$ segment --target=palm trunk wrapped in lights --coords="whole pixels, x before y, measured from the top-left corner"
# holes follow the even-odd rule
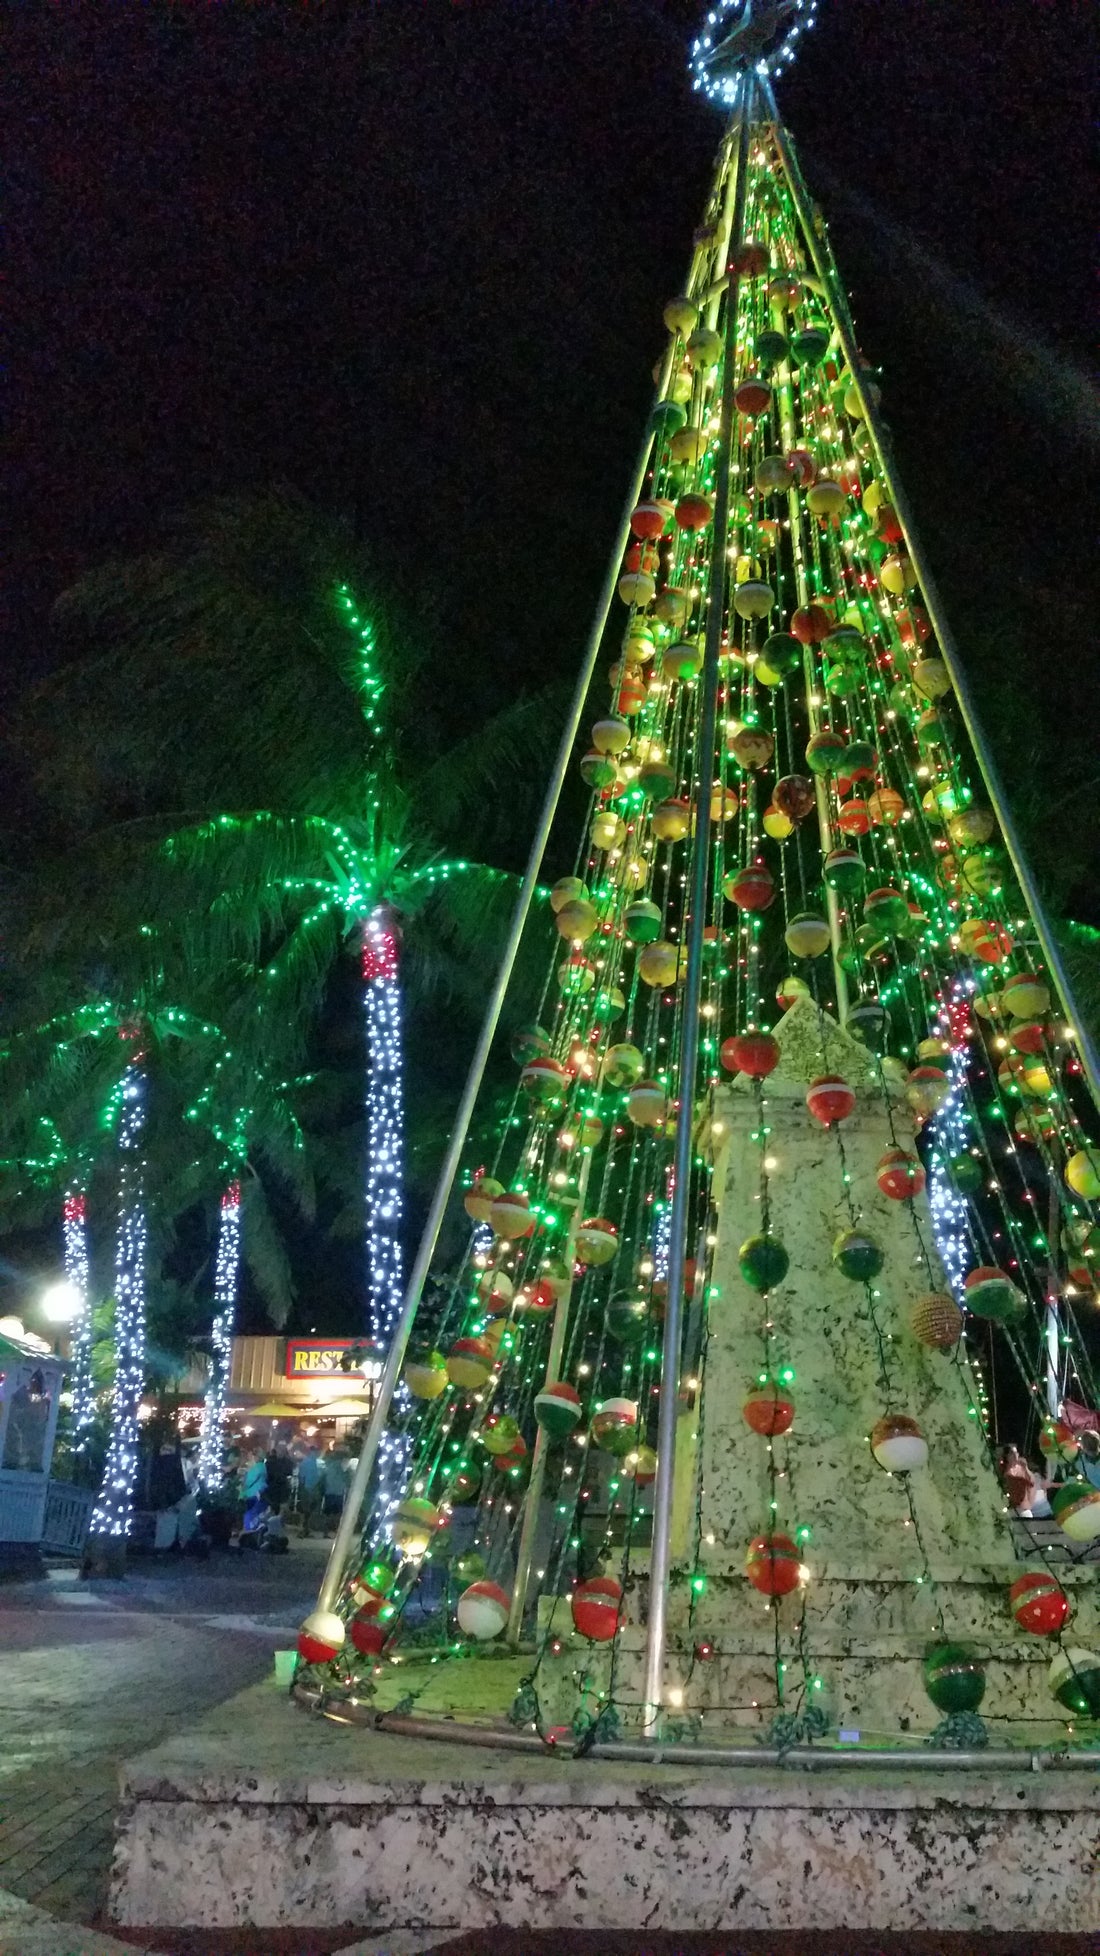
[[[144,1205],[144,1165],[141,1147],[145,1113],[145,1081],[139,1056],[135,1056],[123,1075],[119,1124],[119,1213],[115,1268],[115,1323],[116,1369],[112,1399],[112,1424],[102,1482],[92,1514],[89,1536],[91,1561],[102,1563],[109,1572],[120,1567],[131,1525],[138,1455],[139,1405],[144,1384],[145,1344],[146,1219]]]
[[[402,1021],[399,977],[399,939],[392,913],[383,907],[374,911],[365,924],[362,949],[368,1052],[368,1152],[366,1186],[367,1268],[370,1336],[381,1349],[389,1348],[400,1311],[403,1294],[402,1220],[404,1135]],[[403,1434],[387,1430],[379,1452],[378,1495],[375,1511],[379,1534],[384,1534],[403,1491],[408,1447]]]
[[[203,1406],[198,1465],[199,1481],[204,1491],[213,1492],[221,1486],[224,1476],[224,1432],[236,1311],[240,1257],[240,1182],[232,1181],[222,1196],[214,1281],[215,1314],[212,1327],[212,1368]]]
[[[87,1443],[87,1432],[95,1416],[95,1398],[91,1368],[92,1331],[86,1195],[80,1189],[70,1189],[65,1196],[63,1211],[63,1250],[65,1277],[81,1300],[71,1324],[72,1358],[71,1363],[72,1425],[75,1452],[82,1453]]]

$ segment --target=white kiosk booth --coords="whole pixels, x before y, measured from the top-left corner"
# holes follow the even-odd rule
[[[59,1411],[64,1364],[43,1340],[24,1332],[10,1319],[0,1327],[0,1566],[34,1562],[47,1536],[47,1511],[52,1484],[49,1476]]]

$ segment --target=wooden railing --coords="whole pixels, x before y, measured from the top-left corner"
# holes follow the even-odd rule
[[[93,1504],[92,1492],[69,1483],[51,1479],[48,1484],[41,1547],[51,1553],[79,1556],[83,1550]]]

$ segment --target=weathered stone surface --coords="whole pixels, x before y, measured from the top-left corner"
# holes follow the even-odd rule
[[[968,1406],[974,1402],[965,1366],[919,1345],[908,1328],[909,1307],[921,1293],[943,1287],[927,1201],[892,1202],[877,1190],[876,1165],[890,1146],[913,1147],[914,1127],[905,1107],[890,1106],[868,1079],[869,1057],[807,1001],[800,1001],[779,1024],[782,1063],[762,1087],[766,1147],[753,1137],[759,1126],[757,1101],[744,1082],[724,1095],[730,1138],[721,1198],[705,1388],[707,1413],[702,1459],[702,1524],[709,1568],[740,1571],[747,1541],[768,1522],[772,1489],[766,1441],[746,1428],[739,1409],[758,1373],[790,1365],[797,1416],[789,1435],[775,1441],[777,1527],[811,1527],[805,1555],[814,1579],[906,1577],[913,1583],[929,1567],[946,1584],[985,1568],[1002,1575],[1016,1566],[1005,1501]],[[777,1163],[768,1178],[769,1226],[789,1251],[790,1275],[764,1303],[744,1282],[736,1264],[739,1244],[761,1228],[761,1157]],[[907,1477],[887,1475],[874,1461],[866,1436],[888,1408],[916,1417],[930,1446],[928,1466]],[[833,1241],[854,1219],[880,1243],[886,1261],[869,1300],[864,1285],[841,1276],[830,1261]],[[838,1071],[857,1089],[857,1110],[835,1131],[824,1131],[812,1119],[805,1106],[806,1079],[821,1071]]]
[[[756,1086],[740,1076],[719,1098],[726,1145],[716,1176],[718,1216],[702,1407],[686,1396],[678,1440],[679,1523],[673,1552],[682,1580],[670,1597],[666,1686],[713,1727],[767,1724],[778,1705],[777,1664],[787,1707],[797,1707],[807,1684],[834,1721],[883,1738],[930,1731],[940,1719],[922,1687],[921,1660],[928,1643],[944,1636],[974,1640],[989,1656],[983,1716],[1015,1722],[1031,1737],[1057,1738],[1059,1712],[1045,1684],[1051,1650],[1012,1623],[1007,1592],[1021,1570],[1004,1497],[972,1409],[976,1395],[964,1357],[922,1348],[909,1329],[909,1309],[920,1294],[943,1287],[927,1200],[892,1202],[877,1189],[876,1166],[889,1146],[914,1147],[913,1121],[905,1105],[885,1095],[875,1062],[810,1001],[799,1001],[775,1028],[782,1055],[775,1073]],[[566,1636],[564,1652],[539,1667],[545,1711],[568,1721],[576,1703],[579,1666],[630,1723],[643,1701],[641,1651],[647,1606],[644,1553],[633,1553],[624,1631],[612,1660]],[[747,1544],[770,1525],[794,1537],[804,1527],[805,1586],[775,1604],[760,1595],[743,1575]],[[887,1411],[905,1411],[917,1420],[930,1448],[927,1466],[908,1476],[888,1474],[876,1463],[866,1436]],[[790,1254],[789,1276],[764,1300],[743,1280],[738,1265],[739,1246],[765,1226],[761,1162],[769,1158],[766,1224]],[[757,1378],[789,1368],[796,1416],[789,1433],[769,1441],[747,1427],[740,1408]],[[857,1223],[881,1245],[885,1264],[869,1288],[838,1273],[830,1256],[836,1235]],[[835,1133],[818,1127],[805,1105],[807,1083],[826,1071],[842,1075],[857,1093],[857,1108]],[[1076,1609],[1074,1640],[1087,1648],[1100,1645],[1099,1572],[1059,1567]],[[718,1654],[706,1664],[692,1660],[701,1639]],[[689,1571],[706,1578],[700,1595],[687,1588]]]
[[[262,1690],[244,1693],[187,1738],[172,1741],[127,1768],[113,1895],[114,1914],[122,1923],[322,1927],[357,1920],[369,1931],[411,1925],[446,1929],[494,1926],[707,1930],[768,1927],[1100,1930],[1100,1895],[1093,1861],[1095,1778],[1087,1773],[917,1774],[873,1768],[851,1772],[726,1771],[505,1755],[272,1716],[272,1695]]]

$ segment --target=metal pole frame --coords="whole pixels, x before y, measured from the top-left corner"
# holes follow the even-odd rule
[[[518,1644],[521,1634],[538,1523],[539,1506],[546,1468],[550,1439],[546,1429],[540,1425],[536,1438],[524,1508],[507,1629],[507,1641]],[[545,1377],[547,1386],[557,1381],[565,1342],[574,1285],[572,1280],[556,1303]],[[572,1270],[577,1233],[583,1215],[592,1161],[592,1148],[586,1148],[582,1163],[574,1205],[563,1252],[566,1263]]]
[[[963,664],[949,626],[944,607],[923,552],[905,493],[894,474],[888,439],[875,402],[866,385],[846,301],[832,260],[815,229],[813,210],[787,130],[781,125],[772,95],[770,104],[774,117],[773,140],[818,274],[829,302],[837,333],[873,444],[878,464],[902,530],[906,549],[916,571],[922,594],[977,762],[1040,945],[1076,1043],[1086,1081],[1096,1106],[1100,1109],[1100,1056],[1076,1005],[1072,985],[1029,864],[1004,787],[986,741]]]
[[[712,531],[712,572],[705,640],[697,779],[678,1091],[678,1105],[658,1428],[658,1464],[654,1491],[643,1705],[643,1727],[652,1726],[660,1714],[667,1629],[667,1599],[675,1470],[675,1446],[680,1374],[684,1271],[687,1257],[693,1114],[699,1047],[699,1022],[711,828],[710,807],[725,589],[739,277],[731,268],[727,293],[721,427]],[[742,85],[733,204],[726,254],[737,250],[743,225],[754,78],[746,73]]]
[[[368,1428],[348,1492],[317,1599],[317,1609],[333,1610],[353,1541],[421,1295],[462,1158],[477,1099],[529,911],[620,576],[621,558],[630,538],[630,517],[643,489],[654,437],[649,427],[638,456],[619,527],[617,541],[601,591],[575,690],[547,788],[506,942],[455,1117],[449,1141],[380,1380]],[[669,339],[653,404],[664,396],[671,374],[676,340]],[[692,279],[699,255],[697,250],[692,262]]]
[[[825,899],[838,1020],[843,1025],[847,1020],[849,1005],[847,978],[841,962],[842,937],[839,900],[831,885],[825,884]],[[798,492],[792,485],[787,498],[796,591],[799,605],[805,607],[811,603]],[[817,696],[813,646],[807,645],[803,650],[802,672],[807,719],[811,738],[821,729],[821,711],[815,700]],[[813,782],[819,839],[823,859],[834,844],[828,791],[821,777],[814,773]],[[784,444],[794,448],[793,394],[789,365],[783,364],[779,380],[781,427]]]

